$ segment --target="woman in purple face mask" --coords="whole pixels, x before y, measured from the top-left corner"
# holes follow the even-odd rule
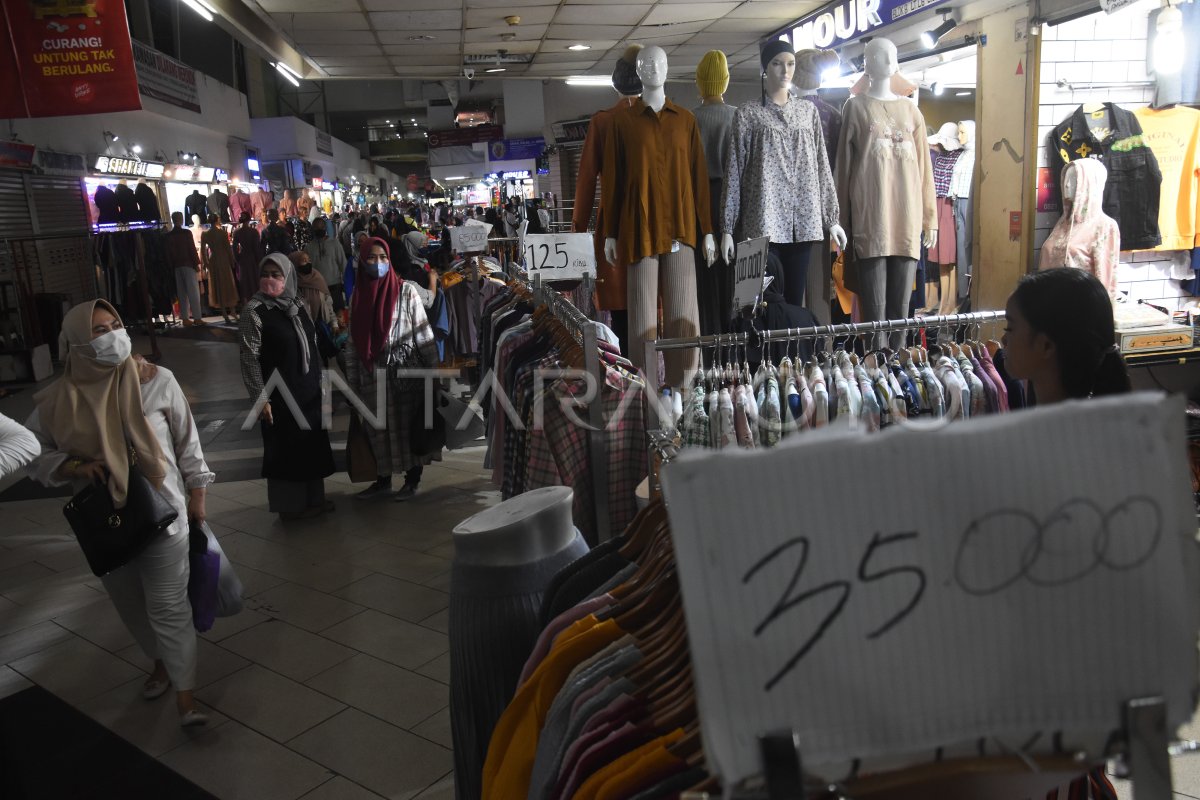
[[[259,290],[246,304],[239,323],[242,377],[255,408],[265,398],[259,414],[264,445],[263,477],[267,479],[269,508],[286,520],[315,516],[333,510],[333,504],[325,499],[323,479],[335,471],[328,432],[322,428],[321,397],[321,363],[312,320],[297,293],[297,277],[291,260],[277,252],[261,260]]]

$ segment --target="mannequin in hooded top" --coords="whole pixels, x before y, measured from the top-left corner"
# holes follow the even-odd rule
[[[835,169],[837,148],[842,122],[841,110],[819,97],[818,92],[824,73],[838,66],[840,59],[834,50],[808,49],[796,52],[796,67],[793,82],[797,89],[797,98],[812,103],[816,109],[820,119],[831,172]],[[831,307],[832,295],[832,265],[833,259],[828,234],[821,245],[813,249],[808,267],[806,297],[808,306],[820,325],[832,323]]]
[[[937,239],[935,192],[924,118],[914,103],[897,95],[891,87],[898,71],[896,46],[887,39],[875,38],[866,45],[865,54],[868,88],[864,94],[851,96],[843,109],[843,123],[837,158],[837,182],[842,221],[851,232],[847,276],[855,281],[848,287],[858,292],[863,322],[906,317],[921,246],[935,247]],[[903,336],[899,332],[891,334],[891,347],[898,350]],[[872,346],[880,348],[886,345],[889,337],[881,332]]]
[[[628,263],[629,358],[645,370],[645,342],[656,338],[658,301],[661,296],[667,337],[695,336],[699,333],[693,250],[703,233],[703,246],[708,264],[715,259],[704,155],[694,115],[666,98],[667,55],[659,46],[644,48],[637,56],[637,73],[643,84],[643,97],[614,115],[612,130],[606,141],[602,177],[605,194],[602,205],[606,259],[610,264]],[[684,387],[697,366],[697,352],[689,350],[666,352],[666,377],[670,387]]]
[[[118,218],[120,222],[127,223],[139,220],[139,210],[135,194],[124,179],[121,179],[115,189],[115,193],[118,206]]]
[[[137,218],[142,221],[151,222],[161,221],[161,214],[158,203],[158,198],[154,191],[147,183],[144,178],[139,178],[135,187],[134,192],[138,210]]]
[[[630,45],[618,60],[612,75],[612,85],[619,98],[612,107],[598,111],[591,118],[580,158],[572,218],[572,230],[579,233],[588,231],[594,205],[598,180],[602,170],[605,143],[611,129],[613,116],[620,110],[629,107],[642,91],[642,84],[636,70],[636,57],[642,45]],[[596,232],[593,240],[597,265],[595,301],[598,308],[610,311],[612,318],[612,329],[618,338],[622,351],[628,353],[627,284],[627,266],[623,264],[610,264],[605,257],[603,246],[603,221],[601,213],[597,209]],[[600,185],[601,207],[606,189],[605,185]]]
[[[763,97],[738,107],[727,164],[723,216],[722,252],[728,264],[734,263],[734,235],[743,240],[766,236],[783,266],[783,293],[787,302],[800,306],[804,305],[808,265],[813,253],[828,234],[842,248],[847,240],[839,223],[839,206],[818,110],[813,103],[791,97],[792,80],[797,58],[789,43],[773,39],[763,47],[760,60],[763,72]]]
[[[229,196],[218,188],[213,191],[209,196],[207,200],[208,213],[217,215],[221,224],[230,224],[230,200]]]
[[[196,190],[185,199],[184,215],[186,227],[191,227],[193,223],[199,224],[199,220],[206,219],[208,212],[207,197]]]
[[[97,224],[115,224],[120,222],[120,207],[114,190],[108,186],[99,185],[93,199],[98,211]]]
[[[958,123],[958,139],[963,152],[955,164],[951,179],[949,196],[952,200],[956,239],[956,295],[959,303],[965,298],[969,287],[973,254],[973,209],[972,190],[975,168],[975,121],[965,120]]]
[[[1071,162],[1064,167],[1061,181],[1064,212],[1041,249],[1038,261],[1038,270],[1068,267],[1084,270],[1096,276],[1112,295],[1116,290],[1116,271],[1120,249],[1119,223],[1104,213],[1102,206],[1108,171],[1100,160],[1088,158]]]
[[[696,70],[696,83],[703,104],[693,109],[704,150],[709,179],[709,193],[713,230],[720,230],[719,218],[724,190],[724,167],[730,147],[731,133],[737,109],[724,103],[724,96],[729,83],[729,74],[726,55],[721,50],[712,50],[705,54]],[[722,258],[710,268],[697,253],[696,275],[700,325],[701,334],[727,333],[730,329],[733,288],[733,271]]]

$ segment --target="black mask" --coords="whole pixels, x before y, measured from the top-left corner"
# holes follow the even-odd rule
[[[308,263],[297,266],[300,272],[305,275],[311,274],[313,267],[311,263]]]

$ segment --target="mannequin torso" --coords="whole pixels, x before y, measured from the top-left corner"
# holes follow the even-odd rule
[[[456,562],[488,566],[507,566],[531,563],[556,554],[572,543],[577,535],[571,519],[573,492],[568,486],[540,488],[511,498],[460,523],[453,531]]]

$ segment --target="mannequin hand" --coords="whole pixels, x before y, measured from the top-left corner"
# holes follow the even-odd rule
[[[728,265],[734,264],[735,244],[732,235],[726,232],[722,237],[721,250],[724,261]]]
[[[843,228],[839,224],[834,224],[829,231],[829,236],[832,241],[835,242],[839,251],[844,251],[847,246],[847,237]]]
[[[928,249],[932,249],[936,247],[938,238],[938,231],[935,229],[929,229],[924,232],[923,241],[924,246]]]
[[[606,238],[604,244],[604,253],[607,261],[615,267],[617,264],[616,241],[614,238]]]
[[[716,249],[713,236],[711,233],[705,235],[703,244],[706,263],[707,267],[711,267],[716,259]]]

